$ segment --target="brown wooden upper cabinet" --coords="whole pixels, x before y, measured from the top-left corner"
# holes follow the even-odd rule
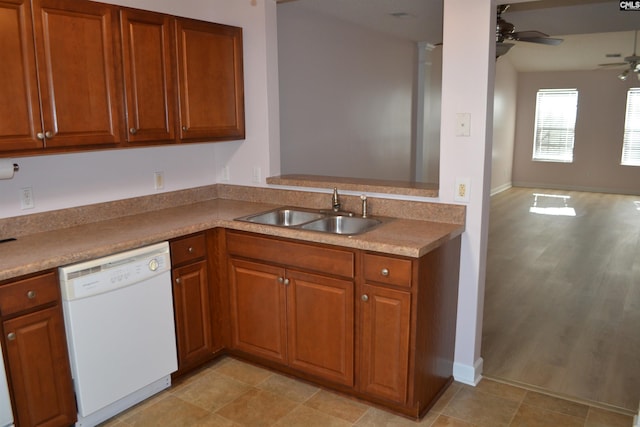
[[[2,25],[2,37],[0,37],[0,48],[3,64],[0,69],[0,150],[4,151],[26,149],[37,149],[43,147],[43,141],[37,138],[37,133],[42,132],[41,116],[39,100],[37,76],[35,64],[35,54],[31,18],[31,8],[28,0],[3,0],[0,4],[0,21]]]
[[[241,139],[245,138],[242,33],[241,28],[192,20],[176,18],[176,33],[178,70],[179,118],[179,138],[184,141],[203,141]]]
[[[48,151],[72,151],[101,148],[118,148],[132,145],[243,139],[245,134],[242,39],[242,28],[181,18],[84,0],[0,0],[2,66],[0,75],[0,155],[32,154]]]
[[[0,132],[2,150],[91,146],[98,144],[117,144],[120,140],[120,102],[112,32],[117,21],[116,9],[108,5],[90,2],[69,0],[32,0],[31,4],[25,0],[9,0],[0,4],[3,25],[7,23],[7,31],[1,42],[4,58],[11,66],[2,66],[0,85],[0,113],[3,117]]]
[[[120,14],[125,91],[126,123],[127,140],[132,143],[142,143],[163,141],[172,142],[175,138],[175,119],[176,101],[174,85],[174,70],[172,58],[172,29],[170,16],[157,13],[126,9],[121,9]]]

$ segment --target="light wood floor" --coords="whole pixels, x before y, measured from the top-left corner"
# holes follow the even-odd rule
[[[534,386],[556,393],[636,411],[640,401],[640,197],[566,191],[514,188],[493,196],[491,203],[482,349],[485,376]],[[576,216],[552,215],[571,213],[572,207]],[[532,207],[537,208],[539,213],[530,213]],[[534,193],[548,195],[535,197]]]

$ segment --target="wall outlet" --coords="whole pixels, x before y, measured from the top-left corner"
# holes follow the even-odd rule
[[[20,200],[21,208],[22,210],[29,209],[33,209],[35,206],[33,195],[32,187],[26,187],[20,189]]]
[[[456,178],[454,198],[455,201],[468,203],[470,200],[470,178],[465,178],[460,177]]]
[[[156,190],[160,190],[164,188],[164,172],[160,171],[156,172],[154,172],[154,186]]]
[[[228,166],[224,166],[222,169],[221,174],[221,180],[226,182],[230,181],[230,171]]]

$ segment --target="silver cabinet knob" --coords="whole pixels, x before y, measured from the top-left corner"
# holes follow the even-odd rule
[[[45,138],[45,134],[43,132],[39,132],[36,134],[36,138],[40,140],[44,140]]]
[[[284,284],[285,286],[290,284],[290,280],[285,278],[284,280]]]
[[[182,283],[181,282],[181,278],[179,277],[175,279],[175,282],[178,284]]]
[[[136,134],[138,130],[135,128],[133,127],[129,129],[129,132],[133,135],[135,135]]]
[[[278,283],[283,284],[284,282],[284,278],[282,277],[278,277]]]
[[[7,334],[7,339],[10,341],[12,341],[16,339],[16,334],[13,332],[11,332]]]
[[[389,275],[389,270],[387,268],[383,268],[381,271],[381,275],[386,277],[387,276]]]
[[[369,300],[369,296],[367,294],[363,294],[361,297],[361,300],[365,302],[367,302]]]
[[[187,126],[183,126],[182,129],[182,130],[186,132],[188,129],[188,127]]]
[[[48,138],[53,138],[54,134],[52,131],[46,131],[45,133],[45,137]]]
[[[27,293],[28,300],[29,299],[34,299],[37,295],[35,291],[31,290],[30,289]]]
[[[189,247],[188,250],[189,253],[193,253],[194,251],[193,247]]]

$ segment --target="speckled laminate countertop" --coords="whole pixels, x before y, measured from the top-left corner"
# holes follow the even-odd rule
[[[0,281],[73,263],[88,260],[157,242],[217,227],[255,232],[269,235],[411,257],[419,257],[448,240],[460,235],[464,230],[464,223],[460,223],[460,212],[452,212],[452,222],[437,220],[425,220],[410,218],[389,218],[380,226],[361,235],[345,236],[236,221],[235,218],[290,204],[290,192],[284,197],[273,197],[285,191],[278,189],[276,193],[254,189],[243,192],[241,187],[228,186],[218,191],[217,198],[199,201],[91,222],[87,222],[18,236],[17,240],[0,244]],[[384,202],[379,202],[377,206],[381,212],[385,211]],[[245,197],[236,197],[240,191]],[[438,215],[447,215],[439,211]]]

